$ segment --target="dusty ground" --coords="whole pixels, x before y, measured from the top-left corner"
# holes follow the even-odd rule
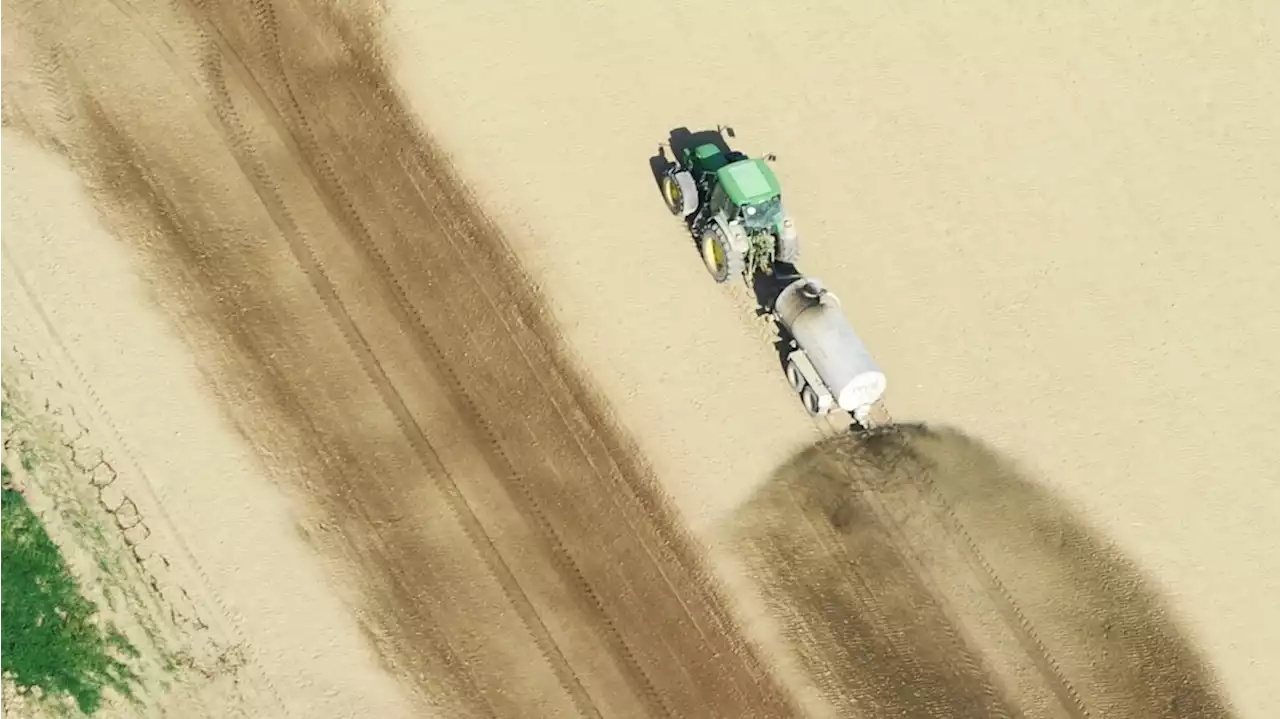
[[[638,5],[580,10],[389,5],[386,20],[402,101],[378,56],[377,15],[343,17],[294,3],[11,3],[4,17],[5,199],[5,343],[37,351],[120,463],[141,516],[167,529],[150,538],[218,635],[245,645],[243,696],[207,686],[207,713],[231,703],[250,716],[416,716],[433,704],[445,715],[778,716],[846,710],[892,689],[828,638],[838,622],[866,615],[922,681],[880,707],[1076,716],[1128,707],[1149,716],[1221,715],[1209,686],[1217,669],[1242,716],[1269,716],[1278,625],[1266,623],[1277,558],[1265,521],[1277,508],[1262,404],[1248,379],[1264,378],[1277,295],[1264,282],[1274,259],[1276,146],[1259,122],[1271,100],[1254,75],[1273,51],[1259,18],[1197,18],[1200,34],[1159,18],[984,18],[960,34],[944,15],[859,15],[838,5],[789,11]],[[979,516],[960,516],[979,549],[948,523],[890,544],[934,583],[920,601],[975,610],[918,616],[928,631],[900,639],[914,617],[852,607],[864,594],[836,589],[819,620],[779,575],[819,589],[823,564],[778,563],[778,552],[829,552],[856,577],[883,577],[876,553],[790,546],[751,519],[773,472],[816,435],[780,377],[745,293],[712,286],[655,194],[646,160],[673,125],[737,123],[749,150],[774,150],[806,243],[804,265],[834,285],[891,376],[894,414],[954,421],[1027,458],[1170,591],[1173,620],[1125,620],[1170,668],[1147,694],[1093,680],[1082,668],[1125,641],[1072,642],[1077,626],[1041,612],[1032,650],[973,561],[976,550],[1021,603],[1075,612],[1116,603],[1052,577],[1033,582]],[[437,130],[513,246],[474,208],[413,116]],[[749,78],[714,56],[749,36],[772,64]],[[730,25],[686,57],[670,45],[683,20]],[[1210,398],[1202,372],[1221,365],[1242,379]],[[1189,407],[1211,422],[1194,438],[1182,433]],[[551,302],[545,309],[513,261],[520,257]],[[592,387],[609,400],[637,441],[622,434]],[[945,675],[956,689],[928,694],[929,678]],[[1188,69],[1176,80],[1131,63]],[[1176,703],[1158,687],[1190,677]],[[1204,646],[1212,668],[1202,670],[1187,643]],[[1207,500],[1204,478],[1231,477]],[[1231,277],[1216,297],[1204,275]],[[1204,326],[1204,344],[1179,339]]]
[[[102,5],[88,17],[66,25],[57,7],[19,8],[10,15],[16,71],[28,84],[7,94],[6,120],[67,158],[83,174],[114,232],[144,254],[146,275],[191,342],[204,346],[197,364],[228,403],[228,418],[276,469],[282,485],[317,505],[303,527],[311,542],[350,560],[371,602],[363,619],[394,673],[413,679],[421,699],[442,703],[453,717],[468,712],[514,716],[546,714],[781,716],[791,701],[738,634],[701,560],[671,515],[646,468],[565,366],[551,332],[501,244],[449,185],[447,173],[382,80],[377,58],[353,53],[374,41],[368,25],[309,20],[292,8],[174,17],[168,7]],[[42,304],[69,268],[41,249],[51,240],[29,236],[8,258]],[[174,102],[188,88],[196,97]]]
[[[656,1],[562,7],[537,4],[392,3],[397,75],[418,111],[452,151],[476,193],[490,203],[581,354],[694,527],[713,526],[810,438],[770,350],[757,338],[746,304],[713,286],[662,206],[645,162],[672,128],[734,124],[743,150],[778,153],[777,169],[802,237],[801,268],[829,283],[890,378],[889,404],[896,418],[953,424],[1015,458],[1146,570],[1222,678],[1245,717],[1277,714],[1280,623],[1273,620],[1280,556],[1270,525],[1280,512],[1272,371],[1280,346],[1280,297],[1273,278],[1280,261],[1280,144],[1275,133],[1280,91],[1266,69],[1280,64],[1280,5],[1254,2],[1142,9],[1093,3],[1013,8],[1003,3],[889,5],[824,1],[783,5]]]

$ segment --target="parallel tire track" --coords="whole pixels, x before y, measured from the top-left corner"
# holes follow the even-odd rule
[[[471,393],[471,388],[445,359],[449,356],[435,342],[434,336],[398,279],[365,228],[366,222],[356,208],[356,202],[347,197],[324,152],[317,152],[319,144],[300,106],[293,100],[291,120],[306,131],[300,136],[289,131],[289,123],[278,114],[272,119],[285,142],[307,139],[311,143],[310,148],[320,159],[315,165],[309,165],[299,148],[290,147],[301,168],[319,173],[319,178],[311,178],[320,197],[326,202],[337,200],[337,208],[330,204],[330,211],[341,226],[348,229],[348,239],[360,239],[364,251],[383,277],[386,290],[397,297],[398,315],[416,317],[420,330],[413,334],[413,342],[418,344],[427,364],[443,376],[442,385],[452,386],[461,415],[471,422],[490,447],[488,461],[512,489],[522,496],[527,514],[540,526],[550,554],[561,562],[563,576],[577,587],[599,629],[613,646],[617,656],[628,668],[626,673],[636,685],[637,695],[649,697],[651,712],[656,715],[677,715],[676,707],[669,704],[666,694],[658,689],[628,640],[628,632],[647,631],[653,627],[620,627],[617,622],[618,608],[614,599],[606,600],[596,592],[586,573],[577,562],[575,555],[543,508],[543,501],[530,485],[524,473],[515,471],[516,461],[509,454],[508,444],[504,443],[503,432],[485,418],[484,406]],[[517,314],[515,321],[509,320],[499,299],[490,296],[484,298],[490,314],[502,317],[510,334],[515,334],[515,345],[536,378],[536,384],[530,388],[546,394],[534,402],[549,400],[554,419],[563,429],[560,441],[571,440],[590,468],[590,472],[606,486],[612,481],[621,486],[615,495],[599,487],[612,507],[611,512],[620,512],[623,525],[631,528],[630,538],[645,555],[649,564],[667,586],[673,600],[684,603],[674,579],[662,569],[663,562],[671,562],[687,574],[685,580],[703,581],[708,575],[696,562],[694,551],[681,545],[682,532],[654,525],[651,513],[669,517],[669,509],[664,508],[646,492],[647,487],[631,487],[629,480],[644,473],[620,460],[608,440],[603,440],[593,427],[590,404],[585,414],[580,406],[568,409],[551,396],[554,390],[566,391],[574,401],[570,404],[584,403],[586,399],[579,388],[566,385],[556,371],[538,372],[539,364],[534,357],[546,362],[548,366],[563,371],[563,366],[556,362],[556,354],[545,344],[530,345],[528,335],[538,338]],[[685,604],[684,621],[714,644],[721,641],[733,651],[720,659],[729,670],[735,670],[735,659],[729,658],[742,652],[745,642],[724,635],[732,630],[732,624],[723,609],[719,608],[716,594],[710,592],[700,607],[701,613],[696,615]],[[449,214],[448,209],[430,201],[428,195],[443,188],[436,187],[423,190],[421,199],[443,227],[447,240],[453,241],[449,234],[471,235],[457,224],[457,216]],[[273,206],[273,192],[263,192],[268,185],[260,173],[260,168],[245,171],[266,204],[285,235],[291,235],[292,220]],[[769,683],[769,677],[756,659],[748,655],[748,674],[756,684]],[[564,486],[570,486],[573,480],[580,481],[587,477],[568,477],[551,464],[547,464],[547,477]],[[258,4],[257,18],[273,27],[276,22],[271,5]],[[521,419],[521,434],[530,437],[529,446],[523,450],[535,449],[540,440],[528,422]],[[357,354],[361,354],[360,344],[367,345],[354,328],[342,328]],[[771,711],[768,706],[781,706],[773,697],[762,704],[740,697],[736,701],[744,701],[743,707],[754,705],[755,711]],[[215,121],[225,125],[233,116],[228,114],[229,105],[221,102]],[[319,268],[319,261],[310,267],[313,284],[328,284]],[[306,248],[293,243],[293,251],[303,266],[307,266]],[[769,696],[762,686],[752,687],[748,684],[739,684],[735,692],[764,692],[764,696]],[[389,383],[379,387],[391,407],[404,404],[388,394]],[[396,411],[403,430],[412,435],[412,426],[402,411]],[[380,367],[370,366],[370,357],[361,357],[366,369],[376,376]],[[418,175],[435,183],[435,174],[420,168]],[[455,244],[450,244],[457,257],[466,258],[466,252]],[[657,532],[657,540],[639,539],[644,532]],[[262,105],[261,95],[258,100],[267,114],[274,110],[269,101]],[[242,129],[233,133],[232,146],[245,138],[235,135],[243,133]],[[476,276],[476,270],[467,268],[475,283],[486,281]],[[257,48],[270,63],[271,52]],[[252,77],[241,77],[242,81],[252,86]],[[594,444],[594,449],[584,443],[584,439]],[[324,288],[315,288],[324,296]],[[234,54],[227,57],[234,64]],[[435,202],[452,202],[452,198]],[[523,306],[519,301],[511,306]],[[335,309],[330,301],[330,312]],[[544,643],[544,652],[550,653]],[[587,706],[583,713],[590,714]],[[277,45],[273,52],[280,52]],[[292,96],[292,87],[287,94]],[[427,445],[416,443],[422,448]]]
[[[1087,719],[1091,716],[1075,688],[1062,672],[1056,660],[1041,640],[1014,599],[938,489],[928,471],[918,473],[925,500],[923,506],[932,517],[934,523],[967,558],[969,571],[985,588],[992,605],[1001,613],[1005,627],[1017,637],[1028,657],[1036,666],[1042,678],[1058,698],[1062,708],[1078,719]],[[851,487],[882,520],[886,528],[894,537],[894,549],[906,565],[914,568],[921,580],[931,587],[933,597],[944,609],[949,603],[945,595],[929,578],[927,572],[909,549],[913,544],[897,525],[884,496],[870,489]],[[819,428],[816,435],[824,440],[840,433],[829,423],[825,429]],[[963,643],[952,624],[947,622],[945,630],[952,641]],[[911,507],[902,507],[901,512],[913,511]],[[972,657],[966,652],[965,659],[972,662]]]
[[[1004,618],[1006,627],[1016,635],[1030,658],[1036,665],[1042,677],[1051,688],[1061,703],[1062,708],[1078,719],[1089,719],[1092,715],[1078,691],[1062,670],[1058,662],[1044,643],[997,573],[979,549],[977,544],[936,485],[929,467],[919,473],[931,503],[929,507],[937,521],[951,536],[959,539],[958,545],[968,558],[971,570],[988,589],[988,595]]]
[[[417,424],[335,290],[327,270],[321,265],[310,242],[305,238],[254,149],[252,137],[240,119],[226,85],[223,61],[229,62],[234,73],[269,114],[272,106],[224,40],[206,35],[199,39],[214,52],[206,59],[207,80],[212,94],[210,125],[227,137],[227,149],[244,171],[269,214],[289,244],[292,254],[310,277],[312,285],[362,364],[369,381],[376,387],[408,439],[415,445],[422,460],[446,491],[450,510],[486,561],[492,573],[506,591],[547,661],[554,667],[567,694],[574,698],[583,717],[599,715],[578,679],[549,636],[546,629],[459,490],[456,483]],[[146,21],[122,0],[113,0],[152,40],[153,44],[179,76],[195,81],[172,55],[167,43],[148,28]],[[431,626],[435,646],[442,651],[449,666],[466,666],[437,625]],[[470,672],[463,672],[471,704],[488,704],[485,695]],[[275,18],[268,5],[257,17],[273,28]],[[286,143],[290,137],[282,122],[275,123]],[[194,97],[199,97],[200,83],[194,82]],[[384,546],[379,551],[388,560],[391,555]],[[295,153],[295,160],[305,168],[305,162]]]
[[[172,516],[168,513],[156,492],[156,482],[143,468],[132,446],[124,436],[79,363],[33,291],[12,252],[0,242],[6,261],[13,270],[25,297],[40,320],[38,333],[46,335],[62,362],[69,368],[102,424],[112,433],[108,441],[119,449],[118,462],[124,464],[124,470],[139,478],[159,516],[183,555],[183,561],[193,570],[218,610],[221,620],[221,629],[230,633],[239,646],[251,646],[225,600],[216,592],[207,572],[182,536]],[[64,66],[62,46],[56,45],[48,48],[45,59],[31,65],[56,108],[56,114],[61,122],[70,123],[80,115],[76,102],[67,93],[70,69]],[[261,683],[280,716],[294,716],[280,691],[265,673],[260,673],[251,683]],[[142,558],[135,549],[133,555],[141,572],[151,575]],[[243,682],[238,684],[239,690],[255,697],[255,692]],[[252,663],[261,663],[261,659],[251,654]],[[51,140],[61,145],[60,139],[55,137]]]
[[[261,166],[252,163],[246,170],[247,178],[254,182],[261,200],[274,218],[275,222],[285,236],[293,239],[296,234],[296,226],[289,215],[288,209],[281,203],[272,201],[278,199],[269,188],[265,188],[261,181],[266,177],[261,172]],[[228,149],[239,163],[243,159],[237,155],[237,149],[252,152],[252,148],[247,141],[247,132],[238,123],[238,119],[226,113],[233,113],[229,103],[215,108],[224,112],[210,111],[208,118],[213,128],[218,129],[224,127],[223,120],[227,120],[227,126],[232,133],[228,138]],[[65,90],[67,82],[51,73],[40,74],[41,84],[53,93],[52,97],[58,105],[60,118],[73,118],[74,114],[71,110],[75,103],[70,101]],[[170,65],[179,74],[179,78],[184,76],[184,71],[178,62],[173,58],[172,49],[163,37],[157,37],[151,33],[147,33],[155,49]],[[113,0],[113,4],[132,22],[145,31],[147,30],[146,21],[130,5],[122,3],[118,0]],[[97,404],[97,408],[106,422],[110,422],[110,416],[105,414],[105,410],[101,405],[90,385],[86,384],[87,392]],[[275,696],[275,703],[279,708],[279,715],[288,715],[288,711],[284,709],[284,704],[274,687],[269,687]],[[188,558],[193,564],[207,585],[208,581],[206,575],[191,553],[187,550]],[[68,360],[72,365],[75,373],[83,383],[88,383],[78,366],[67,353]],[[232,622],[227,625],[235,632],[239,644],[244,645],[244,638],[238,631],[236,623]],[[170,207],[162,213],[169,216],[179,216],[180,210],[176,207]],[[598,715],[589,704],[584,704],[583,715]],[[62,344],[55,331],[46,319],[45,323],[47,330],[54,334],[55,342]],[[219,604],[225,618],[230,619],[229,609],[223,604]],[[196,86],[192,96],[201,96],[200,87]],[[465,663],[461,661],[452,661],[456,667],[465,667]],[[488,537],[484,537],[484,543],[481,547],[482,551],[488,544]],[[299,254],[300,261],[306,266],[306,257]],[[128,457],[133,459],[134,467],[138,465],[132,454]],[[112,424],[110,428],[114,430],[119,437],[119,433]],[[220,595],[213,598],[221,603]],[[181,542],[180,535],[174,535]],[[576,698],[582,701],[582,694]],[[150,478],[146,478],[150,487]],[[54,56],[54,64],[56,64],[56,56]],[[475,525],[473,517],[471,525]],[[45,63],[46,69],[50,63]],[[294,234],[288,231],[294,229]],[[182,549],[187,549],[184,543]],[[487,547],[492,551],[492,545]],[[474,696],[480,696],[477,691]],[[319,288],[323,294],[323,288]],[[35,303],[35,297],[31,299]],[[169,516],[165,516],[166,522]],[[462,526],[466,526],[465,521]],[[526,617],[531,613],[526,613]]]
[[[444,356],[431,338],[432,334],[420,314],[408,299],[405,289],[392,271],[385,257],[368,235],[353,203],[345,197],[333,171],[327,164],[327,158],[319,149],[314,134],[288,82],[286,74],[280,65],[280,80],[285,84],[284,93],[289,99],[289,107],[294,113],[294,119],[304,131],[319,162],[315,169],[339,203],[349,221],[348,227],[352,233],[363,240],[364,249],[390,286],[395,289],[401,312],[410,316],[422,331],[415,334],[415,339],[424,345],[428,354],[436,360],[436,366],[450,366],[443,363]],[[525,498],[529,513],[539,520],[556,553],[582,587],[583,592],[590,598],[606,630],[611,634],[622,655],[643,685],[643,692],[653,698],[666,714],[672,711],[655,688],[605,609],[600,599],[585,581],[583,573],[576,565],[554,527],[540,507],[536,495],[531,492],[524,481],[517,482]],[[450,383],[466,405],[473,409],[472,419],[489,439],[489,443],[497,455],[496,459],[509,479],[523,480],[522,474],[516,471],[492,425],[483,419],[483,415],[475,411],[476,404],[470,397],[471,389],[449,368]],[[577,438],[578,434],[566,418],[565,412],[549,392],[544,399],[550,402],[564,424],[568,436]],[[609,456],[612,471],[601,472],[597,466],[596,473],[604,478],[624,479],[615,459]],[[516,345],[524,356],[529,368],[536,371],[536,364],[528,359],[527,348],[516,339]],[[502,308],[490,298],[486,298],[489,312],[502,316]],[[491,281],[471,272],[473,283],[484,288]],[[274,12],[258,11],[255,15],[275,24]],[[451,242],[457,257],[466,268],[465,254]],[[589,451],[579,443],[579,448],[594,467],[594,462]],[[653,548],[645,544],[641,544],[645,551],[653,558]],[[722,629],[728,623],[721,614],[717,618]],[[448,221],[441,221],[448,238]],[[624,519],[630,524],[630,517],[624,512]],[[655,565],[660,571],[662,566],[655,561]],[[531,429],[526,424],[526,430],[532,435]],[[690,615],[689,620],[698,625]]]
[[[572,667],[566,662],[505,562],[492,548],[492,543],[424,435],[334,290],[333,283],[308,244],[291,242],[295,256],[313,277],[313,284],[344,331],[353,350],[359,355],[372,380],[396,414],[399,422],[431,467],[435,467],[446,484],[454,509],[485,553],[539,644],[547,661],[555,667],[567,692],[574,698],[584,716],[599,716]],[[321,162],[317,167],[306,161],[302,150],[293,143],[298,140],[258,82],[237,58],[237,54],[215,26],[208,29],[218,37],[217,43],[238,74],[289,149],[299,167],[317,171],[316,192],[340,224],[343,218],[355,218],[349,225],[360,233],[364,253],[375,261],[388,287],[393,289],[400,308],[422,332],[415,335],[431,364],[464,407],[464,413],[503,462],[498,470],[510,480],[521,478],[506,456],[494,430],[479,411],[465,385],[417,316],[391,269],[364,230],[355,207],[343,193],[325,193],[321,187],[342,187],[322,153],[315,153]],[[553,555],[558,557],[598,608],[603,606],[567,553],[553,526],[524,483],[519,482],[531,511],[547,536]],[[629,649],[618,636],[619,649],[645,683],[640,690],[669,716],[670,712],[631,655]],[[269,3],[255,2],[254,16],[272,36],[278,32],[273,9]],[[263,183],[264,204],[287,212],[264,175],[258,179]],[[284,76],[276,41],[264,51]],[[310,131],[300,108],[294,100],[291,108],[300,126]],[[238,119],[229,108],[221,119],[231,127],[239,126]],[[317,146],[313,134],[309,138],[312,147]],[[254,172],[261,172],[261,165],[255,165]]]
[[[1005,626],[1017,639],[1045,682],[1057,697],[1063,710],[1080,719],[1089,719],[1091,714],[1078,693],[1023,612],[941,492],[934,481],[931,468],[925,467],[916,475],[925,500],[921,505],[928,511],[936,525],[964,555],[968,562],[968,570],[986,589],[986,593],[992,604],[1001,615]],[[886,526],[891,526],[902,548],[912,546],[900,530],[893,526],[892,516],[883,497],[871,491],[862,491],[867,500],[886,520]],[[934,593],[938,600],[946,604],[945,596],[935,585]],[[917,560],[912,559],[923,580],[928,580]],[[904,507],[899,511],[913,511],[909,507]],[[908,428],[899,431],[912,431]]]
[[[932,618],[930,642],[949,649],[947,660],[971,680],[980,683],[979,692],[985,699],[985,716],[1009,719],[1009,711],[988,673],[988,669],[973,651],[956,627],[954,612],[948,610],[946,597],[933,582],[910,549],[916,542],[907,537],[872,491],[850,485],[847,499],[856,516],[871,516],[884,537],[877,548],[883,555],[880,560],[896,565],[911,574],[900,578],[896,588],[907,592],[914,581],[919,583],[920,593],[914,606],[919,616]],[[895,614],[885,603],[886,587],[860,571],[856,562],[841,563],[842,579],[851,587],[859,605],[858,616],[876,626],[874,635],[888,642],[893,652],[909,665],[918,676],[926,676],[926,668],[920,662],[920,648],[891,621]],[[840,556],[849,551],[843,542],[831,537],[828,529],[817,526],[798,498],[788,489],[788,501],[798,515],[803,516],[812,541],[828,556]],[[857,695],[874,696],[869,676],[863,689],[852,686],[830,687],[854,701]],[[837,656],[847,651],[845,647],[826,646],[819,650],[827,656]],[[863,652],[871,657],[881,650],[873,646],[870,637],[859,637],[868,643]],[[929,709],[941,716],[954,707],[936,706]],[[790,581],[804,584],[803,574],[795,573]]]

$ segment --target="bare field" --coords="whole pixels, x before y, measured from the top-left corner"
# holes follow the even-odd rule
[[[662,90],[640,67],[640,47],[658,32],[638,21],[514,9],[492,27],[461,10],[440,9],[435,30],[397,4],[102,0],[91,4],[11,2],[4,17],[5,344],[37,364],[85,419],[155,536],[147,539],[206,626],[199,640],[241,646],[235,682],[193,680],[180,702],[154,704],[157,715],[340,716],[1057,716],[1228,717],[1215,673],[1157,587],[1109,540],[1116,519],[1085,522],[990,449],[954,432],[904,428],[869,446],[832,438],[801,452],[818,435],[782,382],[741,289],[726,293],[707,280],[651,189],[644,132],[694,119],[642,121],[562,176],[623,109],[639,111]],[[546,62],[495,78],[474,54],[520,55],[539,47],[508,24],[523,17],[529,30],[573,17],[604,32],[538,51]],[[631,97],[588,121],[589,98],[568,103],[548,78],[594,53],[606,97],[630,81]],[[887,346],[891,376],[924,376],[881,319],[869,323],[873,347]],[[492,142],[497,127],[562,142],[554,152]],[[835,266],[836,246],[816,232],[803,267]],[[483,209],[419,117],[450,144]],[[427,57],[418,81],[404,79],[415,37]],[[495,31],[489,49],[465,39],[483,26]],[[909,390],[904,407],[919,415],[927,404]],[[1015,419],[1022,408],[1010,394],[1001,414]],[[1267,699],[1259,690],[1246,698],[1254,715]],[[821,214],[816,200],[799,200],[804,216]],[[533,187],[566,191],[534,198]]]
[[[605,390],[690,525],[705,537],[813,437],[743,299],[710,284],[679,225],[663,209],[646,162],[673,127],[735,126],[742,151],[778,154],[777,170],[802,238],[801,270],[818,276],[841,297],[851,320],[889,376],[889,407],[897,419],[954,425],[1014,459],[1142,568],[1219,676],[1242,715],[1262,719],[1279,713],[1280,624],[1271,599],[1280,589],[1280,550],[1271,527],[1280,512],[1272,369],[1280,352],[1280,293],[1273,278],[1280,261],[1280,146],[1275,132],[1280,90],[1267,69],[1280,64],[1280,4],[1244,0],[1210,5],[1117,6],[1091,2],[1017,7],[1004,3],[853,4],[829,0],[784,5],[654,1],[582,5],[391,3],[388,30],[399,84],[510,238],[594,379]]]
[[[313,523],[333,530],[310,541],[349,558],[373,604],[365,613],[375,640],[398,676],[414,678],[422,697],[460,712],[526,717],[532,708],[543,714],[777,716],[789,713],[789,699],[738,634],[699,556],[672,518],[649,473],[560,356],[555,337],[503,246],[455,188],[442,159],[403,112],[375,56],[355,53],[373,42],[371,21],[307,18],[286,6],[177,18],[139,4],[124,12],[105,4],[95,22],[118,30],[109,52],[92,53],[98,27],[60,25],[56,7],[24,8],[20,46],[32,55],[26,97],[13,92],[8,121],[63,152],[80,169],[117,236],[136,244],[158,295],[202,354],[200,365],[227,403],[229,417],[265,457],[286,457],[293,490],[318,506]],[[147,89],[160,94],[167,83],[171,97],[188,88],[209,97],[159,107],[138,102]],[[199,46],[204,54],[180,55],[169,44]],[[129,38],[137,54],[119,53],[120,38]]]

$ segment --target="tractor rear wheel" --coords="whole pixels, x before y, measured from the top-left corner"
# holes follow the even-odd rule
[[[690,173],[686,171],[679,171],[663,176],[662,187],[664,198],[672,214],[687,217],[695,212],[698,206],[698,198],[696,185]]]
[[[735,275],[742,274],[744,270],[744,259],[742,255],[734,250],[718,226],[714,224],[704,229],[699,240],[700,249],[706,268],[717,283],[725,283]]]

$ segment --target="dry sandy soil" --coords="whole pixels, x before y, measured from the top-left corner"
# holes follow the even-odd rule
[[[4,19],[4,318],[6,371],[21,356],[32,395],[60,394],[150,531],[139,543],[166,559],[163,581],[202,620],[181,641],[238,648],[234,682],[214,675],[152,705],[156,714],[275,716],[1272,716],[1276,708],[1278,555],[1268,522],[1280,513],[1266,389],[1277,342],[1277,252],[1280,149],[1268,120],[1280,110],[1263,68],[1277,65],[1276,18],[1246,7],[1124,17],[1086,8],[1029,14],[809,6],[801,9],[660,3],[575,8],[390,2],[386,6],[105,0],[7,4]],[[713,286],[657,195],[647,161],[673,126],[704,127],[731,120],[749,151],[773,151],[805,244],[802,266],[833,285],[890,376],[893,413],[963,426],[994,448],[953,432],[906,428],[866,445],[822,436],[787,390],[747,291]],[[703,26],[716,31],[681,48],[674,39]]]

